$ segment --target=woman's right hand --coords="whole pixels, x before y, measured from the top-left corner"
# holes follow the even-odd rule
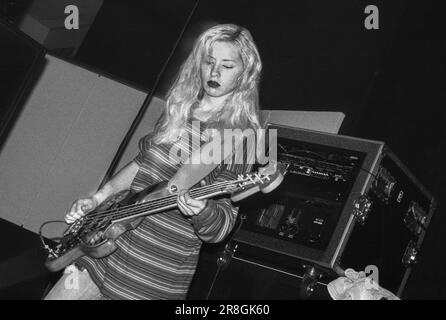
[[[71,208],[65,217],[65,221],[69,224],[73,223],[76,220],[84,216],[87,212],[94,210],[98,205],[98,201],[93,197],[89,197],[91,198],[82,198],[77,200],[72,204]]]

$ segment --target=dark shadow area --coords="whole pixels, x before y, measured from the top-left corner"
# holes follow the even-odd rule
[[[406,8],[394,42],[387,52],[377,73],[363,112],[357,120],[357,125],[351,135],[385,141],[413,173],[437,199],[439,203],[420,253],[419,263],[407,285],[405,297],[412,299],[446,299],[446,278],[443,271],[446,267],[446,252],[441,248],[445,240],[444,229],[446,225],[446,217],[442,214],[446,192],[446,176],[441,168],[445,162],[446,148],[444,140],[446,134],[444,123],[446,119],[446,111],[442,105],[446,97],[446,85],[443,79],[446,69],[444,58],[446,43],[442,30],[440,12],[437,4],[430,1],[421,3],[410,0]]]
[[[21,227],[0,218],[0,250],[1,254],[0,259],[0,270],[1,274],[0,281],[0,300],[40,300],[50,284],[56,281],[61,274],[59,273],[51,273],[45,268],[44,263],[46,258],[46,254],[41,245],[38,235]]]
[[[27,99],[32,89],[40,76],[45,64],[45,51],[43,47],[18,29],[13,25],[0,17],[0,42],[2,46],[0,53],[0,133],[0,153],[15,122],[18,118]]]
[[[149,1],[145,2],[141,1],[129,3],[118,0],[104,1],[104,2],[78,52],[74,58],[78,61],[148,89],[152,89],[158,76],[172,51],[197,0]]]
[[[33,1],[31,0],[0,0],[0,17],[12,24],[17,25],[20,23],[28,9],[31,5]]]

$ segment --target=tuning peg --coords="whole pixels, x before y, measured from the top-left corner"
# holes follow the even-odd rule
[[[271,175],[275,174],[277,170],[278,162],[274,160],[270,160],[267,166],[259,168],[258,172],[259,172],[260,175]]]

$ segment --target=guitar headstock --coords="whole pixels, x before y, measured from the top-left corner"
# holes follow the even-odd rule
[[[251,195],[259,191],[264,193],[268,193],[272,191],[280,185],[284,178],[286,171],[287,167],[281,163],[277,162],[270,162],[268,166],[260,168],[257,172],[250,173],[238,176],[238,183],[232,186],[232,190],[227,190],[232,194],[230,198],[234,201],[238,201]]]

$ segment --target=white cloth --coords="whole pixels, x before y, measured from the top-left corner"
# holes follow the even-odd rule
[[[347,269],[345,272],[345,277],[341,277],[329,283],[327,286],[328,291],[332,299],[337,300],[400,300],[398,297],[389,291],[381,287],[374,281],[370,278],[366,276],[365,272],[357,272],[352,269]]]

